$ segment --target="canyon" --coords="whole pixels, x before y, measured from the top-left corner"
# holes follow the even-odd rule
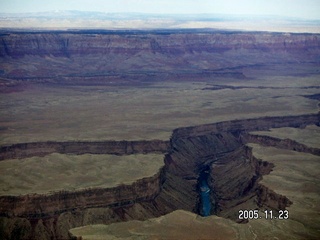
[[[181,209],[198,213],[202,212],[201,207],[199,179],[204,170],[208,172],[207,178],[208,186],[211,190],[210,196],[212,208],[210,214],[216,215],[238,221],[238,209],[245,209],[266,208],[276,210],[284,209],[292,204],[291,200],[258,183],[264,175],[270,173],[274,165],[256,158],[252,154],[252,149],[244,145],[249,142],[261,143],[268,146],[276,146],[285,149],[293,149],[307,153],[306,146],[297,142],[287,140],[279,144],[279,140],[275,138],[250,135],[248,131],[259,130],[280,127],[304,127],[311,124],[320,124],[320,114],[315,114],[308,115],[240,120],[176,129],[173,133],[169,143],[150,142],[146,141],[139,143],[139,151],[145,154],[153,152],[160,152],[167,153],[164,157],[165,166],[152,177],[141,179],[130,185],[121,185],[111,188],[95,188],[83,190],[64,191],[48,194],[32,194],[16,196],[0,196],[0,209],[2,222],[9,226],[15,224],[11,231],[2,229],[5,238],[11,237],[24,238],[42,238],[47,235],[59,239],[68,237],[68,229],[84,225],[96,223],[110,223],[121,220],[137,219],[142,220],[163,215],[175,210]],[[18,144],[1,148],[3,161],[10,161],[10,157],[23,159],[29,156],[43,156],[64,149],[64,153],[73,154],[84,154],[89,152],[96,154],[135,154],[133,144],[125,142],[97,143],[86,142],[58,143],[44,143]],[[98,214],[97,220],[87,219],[87,215],[99,210],[103,209],[102,213],[104,217]],[[53,146],[71,146],[70,148],[53,147]],[[131,146],[131,151],[127,151],[127,146]],[[319,148],[317,152],[310,151],[319,155]]]
[[[41,32],[35,31],[26,32],[22,31],[7,32],[3,30],[0,35],[1,78],[13,80],[12,84],[24,80],[53,83],[70,84],[76,83],[85,85],[96,84],[118,85],[129,84],[148,83],[156,81],[172,80],[176,81],[192,79],[203,80],[218,77],[244,78],[243,68],[249,67],[258,68],[262,66],[284,64],[289,66],[300,65],[314,65],[318,60],[320,45],[320,39],[319,34],[256,32],[245,32],[214,30],[185,30],[133,30],[113,31],[101,30],[45,31]]]
[[[151,175],[139,178],[132,182],[118,183],[108,187],[95,185],[82,187],[72,185],[66,190],[61,183],[59,190],[47,188],[45,192],[36,191],[28,194],[6,194],[7,188],[14,187],[14,181],[0,191],[0,239],[76,239],[78,235],[73,233],[72,228],[95,224],[109,224],[127,221],[128,225],[152,219],[183,218],[190,219],[197,215],[209,217],[198,222],[208,222],[222,233],[231,234],[230,229],[252,227],[252,220],[239,219],[239,209],[253,209],[278,211],[293,208],[300,205],[293,196],[274,188],[267,177],[277,170],[277,162],[272,159],[264,160],[254,144],[316,156],[320,156],[319,145],[310,146],[292,138],[262,135],[255,132],[284,128],[304,129],[312,125],[319,128],[320,120],[318,96],[320,87],[319,78],[320,35],[304,33],[247,32],[203,29],[141,30],[68,30],[62,31],[30,30],[2,30],[0,34],[0,135],[0,171],[8,175],[6,166],[15,161],[19,164],[34,158],[38,164],[48,165],[48,158],[74,159],[74,165],[81,157],[83,176],[93,156],[99,155],[102,162],[111,156],[143,158],[145,165],[155,164],[146,160],[153,154],[160,156],[158,167]],[[136,175],[129,160],[124,165],[130,175]],[[61,173],[71,175],[80,168],[66,171],[62,166]],[[18,178],[22,168],[17,168],[15,174],[8,179]],[[39,173],[30,171],[30,184],[38,178],[31,178]],[[206,199],[202,198],[201,191],[204,186],[207,191]],[[116,179],[119,172],[115,171],[110,176]],[[112,163],[106,161],[106,168],[112,168]],[[58,175],[52,181],[64,181]],[[220,229],[217,222],[223,222],[224,229]],[[307,189],[318,189],[312,185]]]

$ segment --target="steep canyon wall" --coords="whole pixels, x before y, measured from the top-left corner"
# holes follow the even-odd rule
[[[0,160],[10,159],[17,158],[25,158],[35,156],[44,156],[52,153],[71,154],[75,154],[77,155],[89,153],[90,154],[104,154],[123,155],[136,154],[159,153],[167,153],[169,146],[169,141],[154,140],[152,141],[111,141],[91,142],[78,141],[68,142],[41,142],[21,143],[5,146],[0,147]]]
[[[0,56],[21,57],[25,55],[36,55],[41,56],[48,55],[68,57],[75,55],[88,55],[93,54],[98,55],[111,54],[135,54],[141,51],[154,53],[177,54],[176,55],[195,52],[220,52],[237,49],[255,49],[274,52],[283,51],[293,52],[306,51],[310,54],[312,50],[320,48],[320,40],[318,34],[263,33],[241,32],[218,32],[182,33],[166,32],[148,31],[132,31],[116,32],[100,31],[83,32],[79,31],[77,32],[27,32],[5,33],[1,34]],[[316,55],[314,52],[311,56]]]
[[[73,192],[69,191],[62,191],[50,194],[30,194],[23,196],[0,196],[0,216],[11,217],[24,217],[30,219],[34,219],[45,218],[55,216],[68,211],[79,208],[117,207],[135,204],[133,203],[144,201],[151,200],[160,192],[164,179],[164,172],[161,168],[158,173],[151,177],[140,179],[130,185],[123,185],[125,184],[110,188],[97,188],[78,190]]]
[[[259,131],[268,130],[269,128],[292,127],[305,127],[306,125],[315,124],[319,125],[320,117],[320,113],[316,114],[311,114],[296,116],[272,117],[255,118],[251,119],[239,120],[235,120],[203,125],[174,129],[172,137],[173,139],[178,138],[184,138],[190,136],[195,136],[204,135],[208,133],[234,132],[240,132]]]
[[[124,80],[130,82],[172,79],[195,79],[208,78],[216,76],[230,76],[238,78],[244,78],[241,68],[248,66],[253,67],[268,64],[290,64],[319,63],[320,45],[320,34],[295,34],[285,33],[214,31],[183,31],[179,32],[169,31],[125,31],[119,32],[103,31],[35,32],[4,32],[0,34],[0,61],[6,62],[1,69],[1,77],[16,80],[29,80],[55,82],[67,84],[71,81],[81,82],[88,85],[92,81],[105,82],[106,80],[120,82]],[[36,62],[32,66],[30,62]]]
[[[272,117],[230,121],[175,129],[169,141],[112,141],[90,142],[81,141],[67,142],[45,142],[21,143],[0,147],[0,160],[7,161],[16,158],[21,159],[34,156],[43,156],[55,152],[65,154],[108,154],[125,155],[139,153],[147,154],[156,152],[165,154],[165,167],[152,177],[141,179],[130,185],[122,185],[112,188],[94,188],[71,192],[55,192],[46,195],[0,196],[0,239],[64,239],[68,237],[68,229],[79,226],[96,223],[104,224],[134,219],[142,220],[162,215],[178,209],[200,213],[199,176],[203,171],[208,171],[208,184],[210,188],[211,213],[236,220],[237,211],[240,207],[282,209],[291,204],[289,199],[274,192],[259,183],[263,175],[269,173],[274,165],[255,158],[250,148],[244,145],[248,142],[253,142],[316,154],[320,150],[307,148],[296,142],[265,137],[252,136],[247,132],[282,127],[303,127],[310,124],[320,124],[320,113],[298,116]],[[202,30],[198,32],[170,31],[130,31],[114,32],[110,31],[12,32],[0,32],[0,83],[8,84],[16,80],[67,84],[73,81],[88,84],[92,81],[114,84],[123,81],[133,82],[169,79],[179,80],[209,78],[220,76],[245,77],[240,68],[265,65],[292,64],[319,64],[320,46],[320,34],[302,34],[255,32],[209,31]]]
[[[263,175],[269,173],[272,169],[273,165],[255,158],[252,154],[252,149],[243,145],[250,140],[247,136],[248,131],[288,126],[293,127],[303,127],[309,124],[319,124],[319,114],[310,114],[308,115],[281,117],[271,117],[223,122],[207,125],[176,129],[173,133],[169,143],[165,142],[139,142],[139,152],[148,153],[154,151],[168,152],[164,157],[165,165],[161,171],[152,177],[142,179],[130,185],[122,185],[112,188],[100,189],[90,189],[72,192],[58,192],[46,195],[33,194],[22,196],[0,196],[2,226],[16,226],[9,230],[0,229],[5,238],[17,236],[14,229],[21,229],[26,226],[25,239],[32,238],[56,238],[68,236],[68,229],[86,224],[97,223],[108,223],[133,219],[145,219],[162,215],[178,209],[182,209],[199,213],[200,200],[199,195],[199,177],[202,171],[208,170],[208,184],[211,190],[210,196],[212,206],[211,213],[237,221],[237,210],[243,206],[248,206],[253,209],[261,207],[273,209],[283,209],[292,203],[289,199],[276,193],[259,183]],[[11,156],[20,157],[47,154],[48,143],[30,143],[32,144],[5,146],[1,148],[2,155],[5,161],[10,161]],[[94,149],[95,153],[110,151],[117,154],[130,154],[135,153],[125,142],[117,143],[102,143],[80,142],[79,148],[86,152],[90,149]],[[105,218],[96,213],[99,219],[88,218],[87,214],[97,211],[104,212]],[[76,142],[72,142],[68,153],[77,154]],[[57,143],[53,146],[69,146],[70,143]],[[285,148],[292,146],[283,144],[279,146]],[[35,151],[36,146],[41,146],[39,151]],[[60,148],[49,148],[51,152]],[[43,154],[40,149],[45,149]],[[260,141],[254,137],[254,141]]]

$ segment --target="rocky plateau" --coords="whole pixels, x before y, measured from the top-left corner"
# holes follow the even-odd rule
[[[229,77],[242,79],[246,77],[243,68],[258,68],[269,65],[276,66],[280,63],[289,67],[293,74],[295,65],[311,65],[315,67],[319,62],[320,46],[320,39],[319,34],[256,32],[220,31],[216,30],[155,30],[106,31],[102,30],[49,31],[2,31],[0,35],[0,71],[1,83],[3,87],[12,87],[25,82],[25,80],[42,83],[79,84],[86,85],[99,84],[110,85],[137,84],[142,82],[146,84],[151,81],[180,80],[205,80],[215,77]]]
[[[309,125],[320,125],[320,113],[272,117],[264,117],[225,121],[187,127],[175,128],[169,140],[105,141],[46,141],[20,142],[0,146],[0,162],[37,156],[43,156],[54,153],[76,155],[89,154],[106,154],[121,155],[159,153],[163,154],[164,167],[151,177],[140,179],[131,184],[123,184],[110,188],[93,188],[71,191],[61,191],[44,194],[30,194],[14,196],[4,194],[0,196],[0,239],[70,239],[75,237],[68,231],[72,228],[93,224],[105,224],[133,220],[144,220],[161,216],[177,210],[184,210],[204,216],[200,180],[204,176],[209,189],[210,214],[230,219],[238,223],[244,223],[248,221],[238,219],[238,209],[261,209],[282,210],[294,203],[291,200],[260,183],[264,175],[268,174],[275,168],[273,164],[256,158],[246,143],[255,143],[319,155],[320,149],[309,147],[293,140],[254,135],[248,132],[285,127],[303,128]],[[24,87],[32,84],[61,85],[104,85],[108,87],[131,86],[145,87],[155,81],[205,81],[220,77],[241,80],[245,79],[250,80],[250,72],[256,69],[276,68],[277,74],[319,74],[320,34],[294,33],[249,32],[210,30],[156,30],[144,31],[136,30],[124,31],[85,30],[51,31],[14,31],[0,30],[0,91],[5,97],[8,93],[23,91]],[[298,69],[309,68],[306,73]]]
[[[295,127],[304,127],[310,124],[319,124],[319,114],[282,117],[270,117],[255,119],[239,120],[177,129],[173,132],[170,142],[138,142],[138,148],[132,147],[134,143],[123,142],[95,143],[90,142],[54,143],[54,142],[21,144],[1,147],[2,161],[10,161],[10,158],[23,158],[27,156],[41,156],[64,149],[64,153],[75,154],[83,154],[89,152],[100,154],[110,153],[115,154],[132,154],[138,151],[143,153],[158,152],[166,153],[164,157],[165,166],[157,174],[152,177],[139,180],[130,185],[120,185],[113,188],[99,189],[95,188],[74,192],[62,191],[49,194],[32,194],[16,196],[0,196],[0,210],[2,226],[1,233],[4,239],[14,238],[27,239],[51,238],[64,239],[69,237],[68,229],[84,225],[99,223],[109,223],[134,219],[143,220],[152,217],[157,217],[181,209],[201,214],[201,202],[199,196],[199,177],[204,170],[209,172],[207,181],[211,191],[210,197],[212,207],[210,213],[239,222],[237,218],[238,210],[244,206],[254,208],[284,209],[292,203],[289,199],[260,184],[262,176],[272,171],[273,164],[255,158],[250,147],[244,145],[249,142],[257,142],[269,146],[274,146],[319,154],[318,150],[311,150],[296,142],[283,141],[279,145],[279,139],[267,137],[252,137],[247,131],[259,130],[286,126]]]

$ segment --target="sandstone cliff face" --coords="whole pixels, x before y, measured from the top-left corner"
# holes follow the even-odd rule
[[[118,141],[84,142],[77,141],[71,142],[45,142],[23,143],[0,147],[0,160],[16,158],[25,158],[35,156],[44,156],[52,153],[71,154],[84,154],[88,153],[93,154],[103,154],[126,155],[132,154],[163,153],[167,153],[169,146],[169,141],[154,140],[152,141]]]
[[[0,146],[0,160],[16,158],[23,158],[35,156],[44,156],[55,152],[63,154],[84,154],[88,153],[95,154],[114,154],[119,155],[157,153],[165,153],[169,151],[173,148],[181,147],[183,154],[192,154],[195,160],[204,154],[209,155],[221,151],[225,148],[235,149],[227,137],[228,133],[233,133],[236,138],[242,138],[243,141],[254,141],[255,136],[246,134],[250,131],[268,130],[269,128],[292,127],[305,127],[306,125],[319,124],[320,120],[320,113],[316,114],[310,114],[297,116],[275,117],[268,117],[251,119],[227,121],[204,125],[180,128],[174,130],[170,141],[153,140],[149,141],[111,141],[89,142],[82,141],[64,142],[44,142],[22,143],[4,146]],[[200,149],[196,149],[196,142],[191,145],[186,139],[190,137],[205,136],[209,134],[213,138],[213,134],[221,139],[225,138],[223,147],[213,145],[214,140],[209,138],[203,143],[201,137],[192,140],[198,142],[198,148],[201,144],[206,144],[212,148]],[[277,142],[272,144],[280,145],[281,140],[272,140]],[[258,138],[258,142],[262,142],[262,136]],[[263,138],[266,141],[273,138]],[[194,166],[199,163],[193,162]],[[292,143],[294,141],[284,140]],[[170,157],[167,159],[170,164]],[[288,143],[283,144],[288,146]],[[314,152],[318,151],[315,148]]]
[[[220,159],[210,164],[210,185],[214,192],[213,194],[216,202],[215,211],[217,213],[230,208],[233,205],[237,205],[234,200],[237,199],[242,201],[242,198],[249,194],[250,198],[253,195],[258,182],[262,176],[259,171],[259,161],[253,157],[251,153],[251,149],[244,147],[230,153],[224,156]]]
[[[121,185],[111,188],[96,188],[80,190],[73,192],[64,191],[53,193],[48,195],[34,194],[30,194],[23,196],[0,196],[0,216],[13,217],[25,217],[29,219],[48,217],[58,215],[61,213],[78,208],[116,207],[134,204],[134,203],[153,199],[160,192],[162,184],[164,180],[163,170],[161,169],[157,174],[151,177],[139,180],[130,185]]]
[[[0,50],[0,56],[5,56],[20,57],[26,55],[48,55],[68,57],[75,55],[79,55],[96,54],[100,55],[105,54],[135,54],[142,51],[154,53],[171,54],[182,54],[196,52],[220,52],[237,49],[255,49],[274,52],[283,51],[311,51],[307,53],[310,54],[313,49],[319,50],[320,44],[319,34],[296,34],[274,33],[244,33],[238,32],[214,33],[173,33],[163,34],[155,32],[151,32],[144,34],[138,34],[134,32],[130,32],[117,34],[116,32],[112,33],[100,32],[90,34],[55,32],[57,33],[15,33],[3,34],[1,37],[2,42]]]
[[[280,148],[297,151],[300,152],[310,153],[314,155],[320,155],[320,149],[306,146],[306,145],[300,143],[290,139],[281,139],[273,137],[253,134],[243,134],[242,137],[244,141],[252,143],[257,143],[264,146],[268,146]]]
[[[288,126],[293,127],[302,127],[308,124],[319,124],[319,114],[285,117],[272,117],[224,122],[194,127],[175,129],[169,143],[163,142],[155,147],[154,143],[142,142],[133,144],[125,142],[99,143],[81,142],[77,148],[77,142],[67,143],[36,143],[8,146],[1,148],[2,158],[21,157],[41,154],[62,149],[69,153],[78,154],[78,151],[99,153],[99,151],[117,154],[129,154],[135,152],[169,151],[165,157],[165,166],[159,173],[152,177],[139,180],[131,185],[122,185],[114,188],[104,189],[90,189],[74,192],[60,192],[49,195],[5,196],[0,197],[0,218],[1,226],[8,226],[9,230],[0,228],[0,232],[5,240],[19,236],[20,239],[37,238],[47,239],[54,238],[66,238],[70,228],[93,223],[107,223],[135,219],[141,220],[162,215],[178,209],[182,209],[199,213],[200,200],[199,193],[199,176],[204,171],[208,171],[208,184],[211,190],[210,197],[212,208],[211,213],[237,221],[239,207],[245,206],[251,209],[258,208],[283,209],[292,203],[289,199],[276,193],[259,183],[263,175],[269,173],[272,169],[273,165],[255,158],[252,154],[252,149],[243,145],[251,139],[246,135],[248,131]],[[274,144],[270,139],[251,138],[257,142]],[[283,148],[295,146],[291,144],[280,144]]]
[[[261,184],[257,190],[258,199],[257,203],[259,207],[265,207],[273,209],[278,209],[276,210],[282,209],[282,210],[286,208],[288,206],[292,204],[292,200],[291,202],[287,197],[278,194]]]
[[[242,120],[235,120],[203,125],[176,129],[173,132],[173,138],[182,138],[190,136],[195,136],[204,135],[208,133],[232,132],[236,133],[253,131],[257,131],[268,130],[269,128],[292,127],[304,127],[307,125],[315,124],[319,125],[320,119],[320,113],[316,114],[311,114],[296,116],[274,117],[267,117],[250,119]]]
[[[205,78],[215,76],[222,76],[244,77],[239,68],[246,66],[253,66],[267,64],[292,63],[296,62],[303,63],[313,63],[319,61],[320,47],[320,34],[251,33],[243,32],[188,32],[167,33],[154,31],[138,33],[130,32],[58,32],[26,33],[5,33],[0,36],[0,61],[10,64],[4,67],[2,76],[11,79],[28,79],[40,81],[61,81],[65,83],[71,80],[88,84],[88,80],[101,81],[111,80],[115,81],[126,80],[130,81],[157,79],[178,79],[182,77],[188,79],[196,77]],[[30,64],[30,60],[35,61],[36,65]]]
[[[211,213],[238,221],[238,211],[239,205],[251,200],[250,207],[257,208],[257,194],[260,194],[259,189],[266,189],[259,184],[263,175],[268,174],[274,166],[272,164],[256,159],[252,154],[252,149],[243,145],[243,142],[237,133],[227,132],[215,133],[214,131],[204,135],[173,138],[172,147],[172,152],[168,154],[165,160],[168,174],[172,174],[195,192],[199,191],[198,179],[200,174],[204,171],[209,171],[208,184],[211,190],[211,204],[212,206]],[[199,208],[199,196],[192,194],[188,197],[183,196],[184,198],[189,199],[189,203],[183,208],[190,211],[201,212]],[[268,201],[266,197],[264,200],[264,207],[274,207],[268,205]],[[173,187],[177,184],[172,183],[170,188],[179,189],[178,187]],[[280,200],[281,196],[273,196]]]
[[[170,156],[165,159],[168,170],[176,175],[186,179],[196,179],[205,166],[207,161],[209,162],[213,159],[218,158],[224,155],[229,152],[233,151],[241,146],[241,142],[233,134],[227,133],[220,133],[216,134],[210,133],[209,134],[191,137],[183,138],[178,138],[176,139],[173,134],[172,147],[173,151]]]

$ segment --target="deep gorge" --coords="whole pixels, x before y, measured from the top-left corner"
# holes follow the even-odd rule
[[[1,230],[5,237],[18,237],[23,239],[52,237],[58,239],[68,237],[68,229],[78,226],[97,223],[109,223],[134,219],[142,220],[163,215],[178,209],[182,209],[204,215],[214,214],[237,221],[237,210],[243,206],[254,208],[284,209],[292,203],[289,199],[276,193],[259,183],[263,175],[267,174],[272,171],[273,165],[255,158],[252,154],[252,149],[244,145],[251,141],[271,145],[277,144],[278,139],[267,138],[250,138],[246,132],[256,130],[265,130],[270,128],[287,126],[294,127],[303,127],[310,124],[319,124],[319,114],[282,117],[272,117],[231,121],[192,127],[177,129],[173,132],[170,142],[149,141],[142,141],[138,143],[118,142],[79,142],[65,142],[29,143],[1,147],[2,161],[10,161],[10,158],[23,158],[29,156],[40,156],[64,149],[65,153],[78,154],[90,153],[101,154],[126,154],[160,152],[164,153],[165,167],[153,177],[139,180],[131,185],[124,185],[107,189],[90,189],[81,191],[69,192],[63,191],[47,195],[5,196],[0,197],[0,207],[1,221],[13,227]],[[201,199],[201,188],[200,183],[204,176],[209,189],[210,199],[210,207],[205,213]],[[287,141],[278,147],[288,149],[293,149],[292,142]],[[305,147],[299,150],[309,152]],[[298,150],[296,142],[294,146]]]
[[[97,154],[125,155],[158,153],[163,154],[164,167],[152,176],[140,179],[131,184],[123,184],[110,188],[91,188],[72,191],[60,191],[47,194],[33,194],[14,196],[0,195],[0,239],[70,239],[69,229],[90,224],[108,224],[116,222],[134,220],[144,220],[164,215],[178,209],[194,212],[203,216],[214,214],[241,223],[247,222],[238,219],[238,209],[284,209],[292,204],[292,200],[259,183],[261,179],[272,171],[274,165],[256,158],[247,143],[253,143],[320,155],[320,149],[310,147],[289,139],[280,139],[264,136],[250,135],[251,131],[267,130],[271,128],[289,127],[302,128],[312,124],[320,125],[320,113],[304,115],[254,118],[220,122],[173,129],[171,138],[166,141],[157,140],[121,141],[84,141],[80,139],[72,141],[19,142],[0,146],[0,161],[21,160],[35,156],[41,157],[54,153],[74,155]],[[173,81],[178,83],[184,81],[203,81],[211,84],[201,90],[231,90],[247,88],[251,86],[212,85],[216,79],[251,80],[245,73],[259,69],[278,76],[285,75],[309,76],[319,73],[320,34],[297,34],[285,33],[200,30],[96,31],[11,31],[1,30],[0,35],[0,92],[6,94],[16,93],[33,84],[52,86],[83,86],[102,85],[113,89],[124,86],[145,87],[157,81]],[[206,193],[205,198],[201,199],[201,186]],[[273,88],[262,84],[257,89]],[[319,88],[313,85],[307,88]]]

